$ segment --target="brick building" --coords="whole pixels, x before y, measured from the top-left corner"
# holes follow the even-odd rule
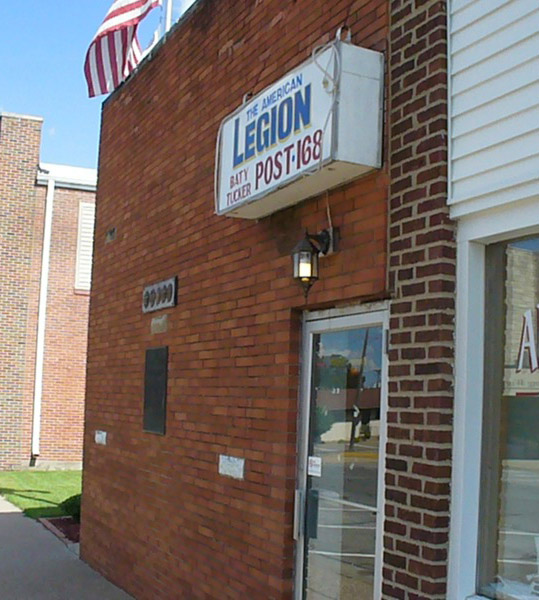
[[[538,271],[539,259],[538,104],[539,8],[526,0],[417,0],[306,2],[199,0],[133,77],[104,104],[95,275],[91,312],[82,544],[82,557],[138,598],[370,599],[529,599],[539,597],[539,446]],[[273,96],[287,98],[313,49],[332,40],[334,30],[347,24],[352,44],[384,54],[385,76],[381,163],[359,178],[335,183],[344,165],[324,161],[304,178],[274,190],[270,180],[296,150],[279,150],[281,120],[273,127]],[[333,227],[341,231],[338,251],[320,259],[320,278],[305,300],[293,279],[290,255],[306,227],[312,233]],[[347,111],[347,83],[342,80],[337,103],[361,147],[367,134]],[[295,93],[294,125],[305,125],[306,92]],[[231,137],[234,170],[223,169],[222,156]],[[331,91],[335,73],[328,66],[321,87]],[[348,73],[346,40],[342,42],[340,66]]]
[[[0,469],[20,468],[31,465],[47,467],[81,465],[87,329],[96,177],[96,170],[39,163],[42,118],[3,113],[0,117],[0,246],[1,260],[0,319],[3,341],[0,350]]]
[[[104,103],[94,274],[90,320],[82,542],[82,557],[137,598],[446,598],[449,523],[455,262],[454,225],[449,221],[447,203],[447,125],[446,4],[440,1],[384,0],[293,3],[199,0],[131,79]],[[234,146],[234,159],[240,166],[249,154],[265,150],[264,132],[274,136],[270,115],[264,123],[256,105],[269,106],[280,85],[321,45],[330,43],[343,23],[350,29],[352,45],[378,52],[384,57],[382,163],[362,176],[339,186],[334,180],[299,203],[282,193],[269,197],[289,207],[275,213],[240,200],[253,192],[235,172],[228,201],[214,207],[215,143],[238,131],[245,111],[255,119],[241,150]],[[311,234],[332,226],[340,229],[339,251],[320,259],[320,278],[305,300],[292,276],[291,253],[307,227]],[[173,287],[177,276],[177,306],[164,301],[161,313],[144,312],[160,285]],[[251,168],[267,183],[274,171],[264,171],[255,158]],[[253,93],[255,99],[243,109],[242,98]]]

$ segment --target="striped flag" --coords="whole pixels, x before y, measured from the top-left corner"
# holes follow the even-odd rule
[[[138,25],[152,9],[162,4],[162,0],[114,0],[112,5],[103,22],[99,28],[87,52],[84,69],[90,97],[108,93],[114,90],[135,69],[142,57],[142,51],[137,36]]]

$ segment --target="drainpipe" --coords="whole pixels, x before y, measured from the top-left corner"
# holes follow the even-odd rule
[[[48,287],[50,255],[52,228],[55,179],[49,178],[47,182],[47,186],[43,240],[38,315],[34,388],[32,435],[31,446],[31,457],[33,461],[40,454],[41,414],[43,385],[43,375],[45,342]]]

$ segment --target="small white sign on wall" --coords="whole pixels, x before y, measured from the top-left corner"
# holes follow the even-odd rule
[[[308,456],[308,476],[321,477],[322,475],[322,461],[321,457],[313,456]]]
[[[245,461],[243,458],[239,458],[225,455],[219,455],[219,474],[237,479],[244,480],[244,469]]]
[[[95,443],[101,445],[106,445],[107,443],[107,433],[106,431],[96,430],[95,433]]]

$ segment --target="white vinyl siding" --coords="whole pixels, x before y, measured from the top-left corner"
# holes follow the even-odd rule
[[[482,209],[539,194],[539,3],[535,0],[450,0],[450,83],[451,87],[450,110],[451,137],[450,148],[451,187],[449,203],[455,206],[466,201],[479,201]]]
[[[79,216],[76,265],[75,288],[79,290],[90,290],[91,284],[92,256],[93,252],[93,239],[95,215],[95,204],[85,202],[81,202],[79,208]]]

